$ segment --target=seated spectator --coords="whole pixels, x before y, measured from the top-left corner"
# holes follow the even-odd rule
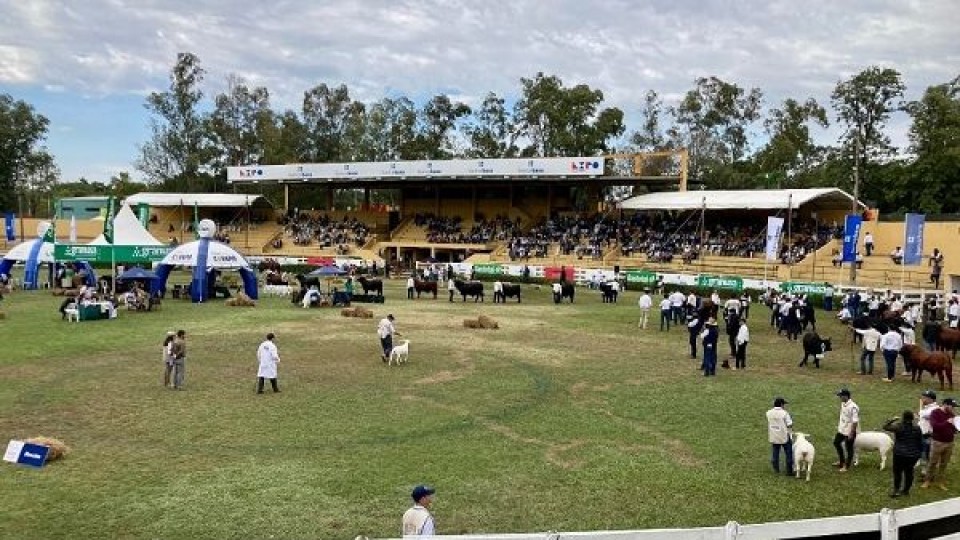
[[[897,246],[890,254],[890,257],[893,262],[898,265],[902,264],[904,255],[904,253],[901,247]]]

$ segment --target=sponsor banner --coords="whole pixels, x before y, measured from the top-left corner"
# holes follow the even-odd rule
[[[599,176],[604,174],[605,159],[601,157],[556,157],[558,158],[446,160],[304,164],[227,167],[228,181],[233,182],[292,180],[308,181],[312,179],[355,179],[362,180],[416,177],[491,177],[499,178],[518,176],[525,177],[556,176]]]
[[[335,264],[335,259],[332,257],[307,257],[306,264],[313,266],[329,266]]]
[[[644,270],[626,270],[626,280],[628,284],[655,285],[658,281],[658,277],[656,273]]]
[[[63,262],[77,261],[98,262],[108,262],[112,261],[130,263],[145,263],[160,262],[173,248],[166,246],[133,246],[77,245],[55,244],[54,249],[54,256],[55,260]],[[110,255],[113,250],[113,257]]]
[[[543,277],[548,280],[560,280],[564,278],[568,281],[572,281],[574,277],[574,267],[556,266],[549,266],[547,267],[543,267]]]
[[[776,261],[779,255],[781,238],[784,221],[784,218],[769,216],[768,221],[766,237],[766,243],[765,252],[767,261]]]
[[[140,224],[145,228],[149,228],[150,212],[150,207],[149,203],[137,203],[137,214]]]
[[[43,467],[49,452],[49,447],[16,440],[11,440],[8,444],[3,457],[4,461],[38,468]]]
[[[721,276],[699,275],[696,280],[696,286],[711,289],[720,289],[736,291],[738,292],[743,290],[743,279],[735,276]]]
[[[503,265],[496,263],[481,263],[473,265],[473,272],[477,275],[485,275],[489,276],[504,275],[504,270]]]
[[[903,265],[921,265],[923,254],[923,235],[924,231],[925,215],[908,213],[905,219],[905,235]]]
[[[785,292],[793,294],[814,294],[823,295],[831,285],[824,283],[794,282],[784,282],[780,284],[780,289]]]
[[[846,215],[845,222],[842,255],[842,262],[855,262],[859,235],[862,224],[862,217],[859,215],[851,215]]]
[[[14,227],[15,214],[11,212],[7,212],[5,215],[5,236],[7,241],[15,241],[16,239]]]

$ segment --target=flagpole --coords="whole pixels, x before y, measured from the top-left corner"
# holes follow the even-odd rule
[[[907,261],[907,250],[911,249],[910,245],[908,242],[910,233],[908,223],[909,219],[907,215],[905,215],[904,227],[903,256],[901,259],[900,286],[901,303],[904,292],[905,268]]]
[[[787,218],[788,238],[788,279],[792,280],[792,272],[794,260],[794,256],[792,252],[793,245],[792,236],[792,193],[790,193],[788,197],[788,214]]]

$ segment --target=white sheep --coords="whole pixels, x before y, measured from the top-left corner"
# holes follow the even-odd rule
[[[853,465],[857,465],[860,451],[877,451],[880,455],[880,470],[884,470],[887,457],[893,447],[893,439],[886,433],[874,431],[858,432],[854,442],[854,452]]]
[[[813,462],[815,455],[815,449],[808,439],[811,435],[797,432],[794,435],[793,449],[794,453],[794,463],[797,478],[800,478],[801,472],[806,470],[806,481],[809,481]]]

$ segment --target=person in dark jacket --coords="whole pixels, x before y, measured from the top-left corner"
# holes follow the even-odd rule
[[[690,355],[691,359],[697,359],[697,341],[702,327],[702,323],[695,313],[687,315],[687,326],[689,335]],[[701,365],[701,371],[705,368]]]
[[[894,434],[893,463],[893,489],[890,494],[891,498],[908,495],[914,479],[914,468],[921,454],[923,443],[921,429],[914,422],[914,415],[911,411],[907,410],[902,413],[902,418],[890,418],[882,428]]]
[[[703,365],[705,376],[716,376],[717,353],[718,337],[717,321],[712,317],[706,321],[705,326],[701,334],[703,349],[704,360]]]

